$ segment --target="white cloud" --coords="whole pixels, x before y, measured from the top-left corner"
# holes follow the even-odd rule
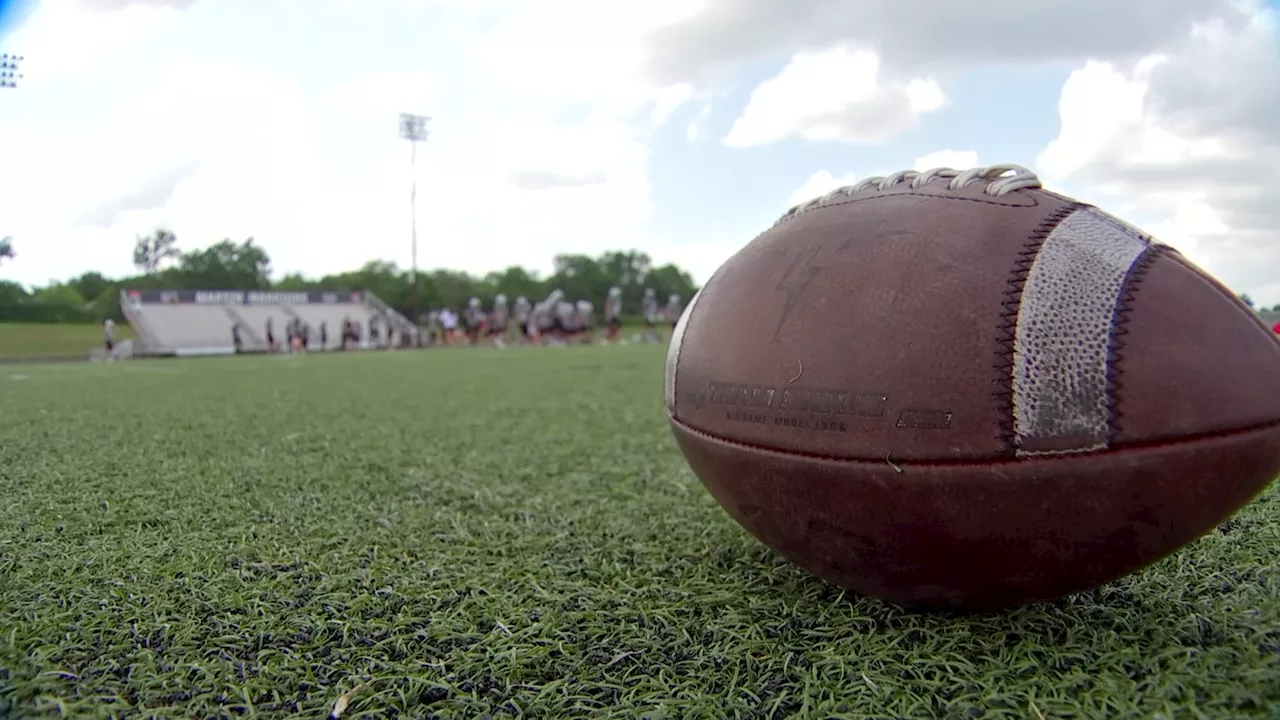
[[[1,231],[14,234],[18,257],[2,269],[6,276],[33,284],[94,268],[112,274],[127,274],[133,237],[162,224],[172,228],[185,248],[253,236],[268,248],[277,271],[317,274],[349,269],[375,258],[409,265],[409,148],[396,134],[397,114],[403,110],[433,115],[431,138],[418,149],[420,264],[484,272],[517,263],[546,271],[554,254],[657,245],[647,228],[651,210],[646,136],[693,96],[689,86],[658,86],[643,75],[643,33],[655,23],[690,11],[685,3],[634,4],[615,13],[579,0],[550,0],[534,9],[520,2],[432,3],[196,3],[186,12],[140,5],[115,12],[90,12],[76,0],[50,0],[13,36],[11,45],[31,48],[30,81],[0,121],[0,195],[14,208]]]
[[[546,0],[536,3],[509,0],[493,3],[495,9],[485,15],[488,25],[467,39],[458,60],[484,91],[505,103],[570,105],[581,102],[615,114],[629,114],[655,103],[655,121],[664,115],[660,108],[669,104],[668,114],[693,94],[685,83],[655,83],[645,71],[648,58],[647,34],[663,25],[685,19],[700,9],[698,4],[680,0],[655,0],[643,3],[602,3],[592,0]]]
[[[695,142],[700,139],[705,135],[705,127],[709,121],[712,109],[712,101],[707,101],[702,106],[695,118],[689,123],[686,129],[686,139],[690,142]]]
[[[1280,137],[1274,133],[1274,119],[1280,108],[1280,45],[1277,41],[1275,12],[1256,6],[1247,21],[1233,24],[1221,21],[1198,25],[1180,46],[1127,65],[1091,62],[1074,72],[1064,86],[1060,101],[1061,130],[1038,159],[1046,181],[1125,216],[1184,253],[1236,290],[1250,290],[1258,301],[1270,306],[1280,301],[1276,280],[1280,257]]]
[[[914,126],[921,115],[938,110],[946,104],[946,98],[938,84],[931,79],[915,78],[901,81],[882,78],[879,57],[872,51],[837,47],[819,52],[796,54],[780,73],[755,88],[745,109],[724,139],[725,144],[734,147],[761,145],[795,136],[811,141],[833,140],[852,143],[876,143],[885,141]]]
[[[685,84],[678,84],[660,91],[650,114],[650,122],[656,126],[665,125],[675,111],[692,97],[693,91],[692,86]]]
[[[965,170],[979,166],[978,153],[972,150],[940,150],[917,158],[911,168],[919,172],[936,168],[950,168],[958,170]]]
[[[787,203],[788,208],[792,207],[824,195],[838,188],[855,184],[860,178],[856,175],[851,173],[836,177],[826,170],[820,170],[812,175],[809,179],[789,196]]]
[[[110,59],[125,49],[171,27],[183,18],[180,9],[160,4],[130,4],[114,11],[104,12],[79,0],[43,0],[12,36],[6,39],[6,45],[15,48],[30,48],[32,52],[24,52],[24,88],[30,89],[74,77]]]
[[[873,50],[895,76],[956,72],[964,67],[1079,62],[1089,58],[1134,58],[1154,53],[1183,38],[1190,23],[1216,17],[1240,18],[1247,12],[1237,0],[1076,0],[1066,12],[1062,3],[1019,0],[972,0],[948,3],[931,0],[807,0],[801,13],[793,5],[775,0],[706,0],[706,8],[681,22],[661,25],[650,36],[649,72],[665,82],[686,81],[700,85],[717,83],[742,64],[779,55],[819,53],[841,44]]]
[[[133,235],[168,223],[186,246],[254,235],[270,250],[278,271],[340,271],[377,258],[409,263],[409,148],[396,135],[396,115],[403,110],[433,115],[431,139],[419,148],[421,264],[482,272],[515,262],[547,270],[553,253],[636,246],[691,268],[702,278],[771,218],[785,209],[760,207],[790,190],[787,184],[820,168],[789,200],[799,203],[848,183],[878,167],[968,167],[1009,156],[1009,134],[983,125],[961,139],[931,133],[969,101],[956,79],[973,68],[1074,68],[1060,98],[1061,130],[1029,126],[1025,97],[1004,97],[997,112],[1018,127],[1016,142],[1045,148],[1037,166],[1050,185],[1097,203],[1161,235],[1229,283],[1273,305],[1280,298],[1271,268],[1280,267],[1280,135],[1280,59],[1273,16],[1253,0],[1080,0],[1067,15],[1054,4],[991,0],[952,4],[907,0],[812,0],[802,14],[772,0],[640,0],[603,4],[589,0],[249,0],[133,2],[120,11],[87,11],[94,0],[45,0],[5,46],[28,56],[25,87],[0,96],[0,193],[19,258],[0,269],[6,276],[33,283],[90,269],[126,273]],[[786,146],[750,156],[695,141],[721,135],[730,147],[756,146],[799,137],[822,147]],[[650,171],[667,181],[683,162],[691,170],[667,188],[650,187]],[[744,104],[739,84],[757,84]],[[726,134],[717,120],[737,118]]]

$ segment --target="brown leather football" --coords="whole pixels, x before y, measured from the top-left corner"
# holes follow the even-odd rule
[[[872,178],[794,208],[722,265],[691,301],[673,335],[666,364],[666,403],[675,437],[695,473],[732,517],[759,539],[800,566],[852,591],[914,606],[995,609],[1089,589],[1148,565],[1210,530],[1262,490],[1280,471],[1280,344],[1251,309],[1176,251],[1090,205],[1045,190],[1029,169],[1006,165],[960,171],[941,169]]]

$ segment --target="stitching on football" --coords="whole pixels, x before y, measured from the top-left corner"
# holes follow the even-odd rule
[[[1108,446],[1113,445],[1117,436],[1123,414],[1121,395],[1123,384],[1122,380],[1125,358],[1125,347],[1129,321],[1137,290],[1156,258],[1165,254],[1165,246],[1151,245],[1131,268],[1126,278],[1113,317],[1113,323],[1108,352],[1108,377],[1107,377],[1110,413]]]
[[[1077,202],[1059,208],[1048,214],[1031,233],[1016,257],[1008,279],[997,328],[997,340],[993,397],[998,405],[999,418],[997,430],[998,438],[1011,456],[1016,452],[1016,434],[1013,401],[1013,373],[1017,318],[1023,289],[1032,265],[1044,242],[1056,227],[1068,216],[1085,207]]]

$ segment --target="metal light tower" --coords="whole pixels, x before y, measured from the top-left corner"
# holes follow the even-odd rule
[[[0,54],[0,89],[7,88],[17,88],[17,83],[23,77],[19,72],[19,67],[24,58],[23,56],[8,54]]]
[[[403,113],[400,116],[400,136],[410,142],[411,148],[411,257],[411,266],[413,289],[413,313],[412,322],[417,326],[421,313],[421,298],[417,259],[416,188],[416,147],[418,143],[426,141],[429,134],[425,127],[430,118],[426,116]]]

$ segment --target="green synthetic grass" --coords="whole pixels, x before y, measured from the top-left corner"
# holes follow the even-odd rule
[[[665,425],[661,397],[662,348],[629,346],[262,357],[5,367],[0,379],[0,717],[325,717],[343,697],[346,717],[521,718],[1228,718],[1280,716],[1280,495],[1274,488],[1214,533],[1154,568],[1098,591],[1003,614],[965,617],[909,613],[874,600],[850,597],[777,559],[730,520],[689,472]]]
[[[87,357],[91,348],[101,348],[104,342],[103,329],[99,324],[0,323],[0,359],[69,356]],[[121,322],[116,329],[116,342],[134,338],[132,328]]]

